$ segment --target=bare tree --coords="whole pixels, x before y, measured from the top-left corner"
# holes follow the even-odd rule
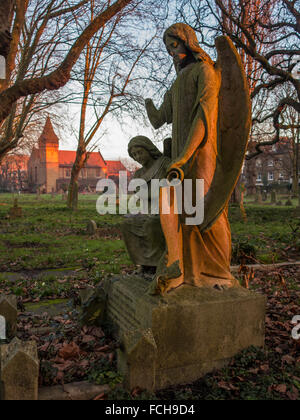
[[[261,124],[262,130],[266,130],[266,125],[271,123],[273,127],[273,136],[265,142],[257,143],[255,151],[247,156],[247,159],[251,159],[263,151],[263,146],[275,144],[280,138],[281,125],[279,124],[280,116],[286,105],[291,106],[300,113],[300,78],[294,70],[300,59],[299,41],[300,37],[300,25],[299,0],[217,0],[213,2],[209,0],[178,0],[178,8],[180,16],[197,30],[200,35],[202,43],[209,48],[213,48],[215,37],[223,33],[229,36],[235,44],[242,56],[247,73],[253,101],[256,105],[257,114],[252,117],[255,125]],[[268,95],[278,86],[285,86],[288,82],[292,85],[295,96],[286,96],[279,101],[273,96],[273,103],[270,107],[271,100]],[[266,97],[271,112],[261,112],[265,109]],[[257,133],[261,139],[261,133]],[[259,131],[256,126],[254,130]]]
[[[246,24],[238,19],[236,9],[231,14],[226,7],[225,0],[215,0],[218,7],[228,20],[238,27],[243,36],[238,37],[234,34],[226,27],[222,28],[228,36],[230,36],[239,48],[243,50],[247,55],[257,62],[262,70],[262,75],[260,79],[252,93],[252,99],[264,90],[271,90],[279,86],[284,87],[288,82],[293,89],[294,95],[288,95],[276,101],[271,113],[261,119],[255,121],[262,123],[271,119],[274,127],[275,133],[271,141],[263,142],[257,144],[255,152],[246,157],[250,159],[263,152],[263,146],[276,144],[280,139],[280,130],[284,130],[286,125],[280,123],[280,117],[286,106],[292,107],[296,112],[300,113],[300,79],[297,74],[293,71],[300,59],[300,51],[299,47],[300,33],[300,15],[296,0],[279,0],[275,2],[271,0],[259,0],[257,5],[259,12],[258,17],[250,23]],[[262,44],[266,47],[262,51],[257,47]],[[267,31],[269,35],[266,41],[263,34]],[[267,15],[268,19],[264,19]]]
[[[106,117],[110,115],[122,120],[125,114],[134,114],[141,103],[139,95],[139,78],[138,69],[155,36],[155,31],[149,40],[140,41],[136,34],[137,29],[142,33],[142,29],[149,17],[145,12],[141,13],[139,8],[128,13],[123,12],[104,26],[98,34],[90,40],[85,49],[82,59],[80,59],[72,77],[76,82],[82,85],[82,93],[70,94],[69,101],[82,96],[77,152],[71,175],[68,198],[68,207],[75,210],[78,203],[78,182],[79,176],[91,153],[99,144],[99,132]],[[92,22],[97,14],[97,6],[94,0],[91,0],[90,8],[87,13],[87,19]],[[135,27],[135,31],[131,31],[128,27]]]
[[[54,91],[64,86],[69,81],[71,72],[79,57],[85,47],[92,38],[107,22],[128,5],[135,0],[118,0],[114,3],[104,8],[86,28],[81,31],[80,35],[73,43],[67,52],[64,59],[56,57],[53,63],[49,66],[50,60],[46,61],[45,65],[39,75],[30,75],[30,71],[34,70],[34,65],[32,66],[32,57],[40,50],[41,46],[40,42],[43,34],[46,30],[51,33],[53,26],[53,20],[58,19],[68,13],[72,13],[80,7],[88,3],[91,0],[75,1],[69,1],[67,8],[64,1],[60,0],[52,0],[47,2],[39,1],[34,2],[37,14],[34,20],[35,26],[33,33],[31,35],[33,40],[28,49],[27,55],[26,66],[20,66],[16,59],[19,44],[22,38],[22,33],[28,31],[26,16],[29,5],[29,0],[15,0],[14,16],[12,20],[12,40],[9,45],[6,62],[7,72],[7,78],[2,84],[0,91],[0,127],[5,126],[6,131],[10,130],[9,126],[16,119],[10,119],[11,112],[17,114],[18,100],[30,97],[32,102],[37,94],[46,91]],[[10,149],[10,147],[6,148],[7,139],[2,145],[3,151],[0,150],[0,160]],[[22,133],[16,133],[13,142],[15,147]],[[48,3],[48,7],[42,13],[41,5]],[[4,37],[2,47],[7,48],[7,42]],[[49,49],[51,58],[51,52],[54,46],[50,43]],[[7,16],[7,12],[2,17],[2,22]],[[21,106],[26,107],[27,105],[23,102]],[[11,76],[16,72],[15,79]]]

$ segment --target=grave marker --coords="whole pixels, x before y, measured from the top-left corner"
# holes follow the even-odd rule
[[[16,335],[17,325],[17,301],[16,296],[12,296],[0,295],[0,316],[2,316],[5,320],[6,329],[6,333],[5,338],[12,338]]]
[[[97,225],[95,221],[93,220],[89,220],[87,224],[87,233],[91,236],[96,234],[97,232]]]
[[[18,338],[14,338],[10,344],[0,346],[0,379],[2,386],[2,399],[11,401],[36,400],[38,399],[38,388],[39,366],[37,350],[37,344],[34,342],[21,342]]]

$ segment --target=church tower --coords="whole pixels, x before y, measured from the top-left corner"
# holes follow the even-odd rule
[[[56,191],[56,181],[59,177],[59,140],[57,136],[54,131],[50,117],[48,117],[43,131],[40,137],[38,142],[39,146],[40,164],[40,184],[44,184],[46,187],[46,192],[51,194],[52,190]]]

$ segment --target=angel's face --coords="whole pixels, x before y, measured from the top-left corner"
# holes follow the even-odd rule
[[[151,165],[153,161],[153,159],[151,155],[147,150],[142,147],[132,147],[131,152],[131,154],[132,158],[144,167],[147,167]]]
[[[174,62],[175,66],[179,66],[183,63],[184,63],[188,56],[188,51],[185,46],[183,42],[177,38],[168,35],[166,38],[166,46],[167,50],[172,57]]]

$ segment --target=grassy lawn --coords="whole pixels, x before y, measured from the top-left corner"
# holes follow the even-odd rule
[[[25,270],[35,270],[61,268],[91,268],[97,261],[100,271],[118,273],[122,267],[131,265],[123,243],[117,229],[112,228],[122,221],[122,217],[113,215],[100,216],[96,211],[96,204],[97,196],[80,196],[80,207],[78,212],[72,213],[66,208],[66,204],[61,197],[42,196],[38,201],[34,195],[22,195],[18,197],[19,203],[23,210],[24,218],[11,220],[5,218],[13,202],[13,195],[0,194],[0,272],[15,272]],[[270,263],[295,259],[299,253],[299,219],[295,215],[296,207],[262,206],[247,204],[248,224],[242,220],[239,208],[231,207],[229,212],[233,238],[233,264],[239,264],[241,253],[250,254],[262,263]],[[95,220],[101,229],[100,234],[96,237],[89,237],[86,230],[87,221],[91,219]]]
[[[81,196],[80,205],[80,211],[73,213],[66,208],[66,204],[59,195],[53,199],[49,196],[42,196],[39,201],[34,196],[26,195],[19,197],[19,204],[22,208],[24,217],[10,221],[5,218],[12,203],[12,196],[0,194],[0,271],[4,272],[28,270],[36,270],[58,268],[75,268],[84,267],[89,268],[96,260],[101,261],[102,269],[112,272],[119,272],[121,266],[130,263],[125,251],[124,245],[120,238],[115,238],[110,232],[102,237],[89,237],[86,230],[87,220],[94,219],[104,232],[114,224],[118,223],[121,219],[117,216],[99,216],[96,211],[96,196],[92,197]]]

